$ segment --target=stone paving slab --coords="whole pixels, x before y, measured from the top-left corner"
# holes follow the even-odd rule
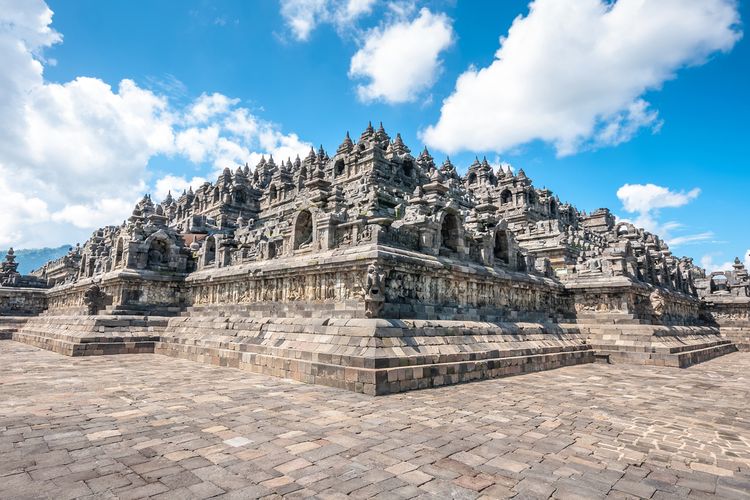
[[[664,367],[595,364],[375,398],[356,393],[147,354],[70,358],[9,340],[0,342],[0,498],[344,498],[656,498],[750,498],[750,353],[735,353],[680,371]]]

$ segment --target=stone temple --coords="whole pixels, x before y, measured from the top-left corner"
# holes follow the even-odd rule
[[[20,276],[11,250],[0,274],[0,336],[72,356],[132,353],[154,353],[377,395],[535,371],[595,361],[683,367],[750,346],[750,277],[738,259],[733,270],[708,275],[688,257],[676,257],[661,238],[627,223],[618,223],[606,208],[587,214],[560,200],[548,189],[537,189],[524,171],[494,170],[486,160],[475,160],[462,177],[450,161],[437,162],[426,149],[415,156],[401,139],[369,125],[355,142],[348,134],[332,156],[321,148],[300,160],[263,159],[255,168],[226,169],[215,182],[156,203],[146,195],[121,225],[100,228],[86,242],[27,276]]]

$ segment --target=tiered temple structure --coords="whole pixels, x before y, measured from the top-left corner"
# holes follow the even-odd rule
[[[720,285],[718,276],[708,276],[688,258],[677,258],[658,236],[616,220],[606,208],[588,215],[561,201],[549,190],[535,188],[523,170],[493,169],[486,159],[474,161],[462,177],[449,159],[437,164],[426,148],[415,157],[401,139],[369,124],[355,143],[348,134],[332,156],[321,147],[293,160],[262,159],[255,168],[226,169],[216,181],[156,203],[145,195],[122,225],[104,227],[66,256],[34,272],[35,278],[48,281],[43,313],[18,325],[12,338],[72,355],[146,351],[226,365],[373,394],[380,394],[562,366],[596,360],[684,366],[736,349],[735,343],[720,332],[727,315],[748,314],[748,275],[740,265]],[[725,291],[732,305],[719,305]],[[743,333],[746,323],[731,326]]]

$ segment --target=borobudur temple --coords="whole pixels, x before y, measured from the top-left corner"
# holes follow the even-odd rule
[[[750,326],[750,279],[739,259],[732,270],[708,275],[688,257],[676,257],[660,237],[616,219],[606,208],[587,214],[560,200],[548,189],[537,189],[523,170],[495,169],[485,160],[476,159],[462,176],[448,158],[439,164],[426,149],[415,156],[400,138],[370,124],[355,142],[348,134],[332,156],[321,147],[304,158],[277,162],[271,157],[256,166],[225,170],[216,181],[155,203],[147,194],[124,223],[99,229],[84,244],[26,276],[20,275],[11,249],[0,272],[0,336],[72,356],[133,353],[165,355],[377,395],[542,370],[595,361],[683,367],[738,349],[748,350]]]

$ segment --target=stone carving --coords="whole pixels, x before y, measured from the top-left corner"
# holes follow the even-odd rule
[[[657,289],[650,294],[649,299],[653,313],[655,319],[660,320],[664,315],[666,311],[665,299],[661,291]]]
[[[105,306],[106,296],[105,294],[98,284],[94,283],[87,288],[84,294],[84,303],[86,306],[89,315],[97,315],[100,310]]]
[[[365,283],[365,313],[366,317],[371,318],[378,317],[383,307],[385,300],[385,273],[376,264],[371,264],[368,268]]]

